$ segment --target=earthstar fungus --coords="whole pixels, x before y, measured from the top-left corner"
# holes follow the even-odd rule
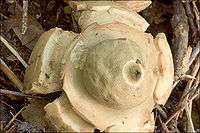
[[[129,132],[146,131],[153,131],[154,127],[154,121],[152,111],[155,104],[165,104],[170,94],[174,75],[173,64],[171,52],[164,33],[157,34],[155,40],[151,34],[145,32],[149,24],[139,15],[134,11],[140,11],[150,4],[150,1],[146,2],[138,1],[135,4],[130,2],[113,2],[105,1],[106,3],[99,1],[94,2],[90,1],[85,1],[79,2],[69,1],[69,5],[75,10],[75,18],[82,33],[75,33],[55,28],[44,33],[40,38],[34,49],[30,59],[30,65],[25,74],[25,93],[34,93],[45,94],[63,89],[63,95],[45,106],[46,115],[46,119],[50,126],[56,131],[73,131],[77,132],[86,131],[92,131],[96,128],[102,131],[112,132],[117,131]],[[139,8],[138,4],[144,7]]]

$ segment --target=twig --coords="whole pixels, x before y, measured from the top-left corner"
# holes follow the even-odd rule
[[[0,34],[0,39],[7,48],[16,56],[19,61],[23,64],[26,69],[28,65],[27,64],[22,58],[16,50],[10,45],[6,39],[4,39]]]
[[[187,79],[194,79],[196,78],[190,75],[184,75],[186,74],[183,75],[179,78],[174,81],[172,88],[174,89],[180,81]]]
[[[12,95],[20,97],[31,98],[43,99],[47,98],[43,96],[42,98],[42,96],[38,96],[29,94],[25,94],[21,92],[12,91],[3,89],[0,89],[0,93],[3,94]]]
[[[199,93],[200,89],[200,71],[199,69],[197,76],[195,77],[197,77],[193,84],[191,91],[192,90],[190,93],[190,95],[189,100],[193,100],[194,99],[198,96],[200,92]]]
[[[184,109],[181,107],[175,111],[166,121],[164,124],[166,125],[174,118],[179,115],[179,113],[183,111]]]
[[[195,132],[194,126],[193,123],[191,116],[192,108],[192,101],[187,101],[185,108],[187,117],[188,119],[188,125],[187,129],[188,127],[187,131],[190,132]],[[190,95],[188,95],[187,100],[189,96]]]
[[[197,56],[200,52],[200,41],[199,41],[196,46],[197,47],[193,48],[193,50],[191,56],[189,60],[189,63],[188,63],[190,67],[191,65],[196,58]]]
[[[28,97],[29,95],[24,94],[20,92],[13,91],[2,89],[0,89],[0,93],[3,94],[7,94],[16,96],[21,97]]]
[[[199,57],[198,55],[197,60],[195,64],[191,73],[191,76],[196,77],[197,74],[199,70],[200,66],[200,55]],[[182,100],[187,96],[185,95],[189,95],[188,94],[191,89],[190,89],[192,85],[192,84],[194,81],[194,79],[190,79],[187,84],[183,93],[181,100]]]
[[[193,20],[194,18],[194,16],[191,10],[191,9],[190,5],[189,0],[185,0],[187,1],[182,4],[184,4],[186,13],[188,17],[187,16],[189,24],[192,31],[192,36],[196,35],[197,33],[197,31]]]
[[[196,79],[196,78],[190,75],[185,75],[181,76],[182,81],[183,80],[190,79]]]
[[[196,5],[196,2],[194,1],[192,1],[193,6],[193,10],[195,14],[196,20],[196,24],[198,29],[199,35],[200,33],[200,14]]]
[[[175,71],[175,75],[176,77],[180,77],[183,73],[184,74],[188,66],[188,62],[184,60],[187,55],[188,45],[188,38],[189,30],[188,19],[186,15],[185,10],[182,3],[181,4],[180,0],[174,0],[173,3],[174,14],[172,18],[171,23],[173,31],[173,32],[172,49],[174,63]]]
[[[13,108],[13,107],[2,100],[1,102],[0,100],[0,104],[1,103],[8,107],[14,111],[16,110]]]
[[[5,125],[4,131],[8,130],[8,129],[11,125],[13,122],[17,117],[25,108],[24,106],[21,110],[16,113],[6,126]]]
[[[0,14],[1,18],[9,19],[8,18],[8,17],[1,13]]]
[[[11,80],[18,89],[22,91],[23,89],[23,85],[16,75],[13,73],[5,63],[4,61],[0,59],[0,70],[2,70],[7,77]]]
[[[158,119],[160,123],[162,128],[165,132],[169,132],[168,128],[167,127],[162,121],[159,115],[158,118]]]
[[[11,133],[15,131],[16,131],[16,125],[12,125],[5,133]]]
[[[200,96],[200,86],[196,88],[197,92],[196,90],[197,93],[192,94],[194,95],[189,99],[189,101],[193,101],[195,99],[199,96]]]
[[[27,32],[28,25],[27,27],[28,17],[28,0],[23,0],[23,11],[22,24],[22,34],[25,34],[26,30]]]
[[[188,103],[188,101],[187,97],[189,97],[189,93],[191,90],[191,86],[194,80],[195,79],[190,79],[187,84],[182,96],[178,105],[178,109],[169,117],[165,123],[166,126],[173,118],[174,118],[178,116],[179,116],[180,113],[184,111]],[[198,76],[197,74],[199,70],[199,62],[200,64],[199,60],[200,56],[197,57],[197,62],[195,64],[191,73],[192,78],[193,77],[196,77],[196,75]],[[200,77],[195,78],[198,80],[199,78]],[[190,122],[190,127],[191,125],[191,120]],[[199,82],[195,83],[198,84],[198,83]],[[189,117],[188,119],[190,119]]]
[[[21,122],[23,121],[21,121],[16,118],[15,121],[22,123]],[[10,114],[12,115],[13,118],[14,115],[10,110]]]
[[[177,79],[176,79],[173,84],[172,88],[174,89],[181,80],[180,81],[181,78]]]

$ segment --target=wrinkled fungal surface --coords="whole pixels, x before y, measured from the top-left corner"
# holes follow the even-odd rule
[[[57,28],[52,29],[44,33],[40,38],[34,49],[30,59],[30,65],[26,71],[25,80],[25,93],[32,93],[46,94],[62,90],[62,95],[51,103],[47,104],[44,108],[46,112],[45,117],[47,124],[52,130],[59,131],[92,132],[96,129],[108,132],[136,132],[143,131],[145,132],[154,130],[154,121],[152,111],[155,104],[165,104],[171,92],[174,74],[172,57],[170,49],[166,39],[165,34],[161,33],[154,38],[152,35],[145,32],[149,24],[141,16],[136,13],[149,5],[152,1],[137,1],[133,2],[129,1],[108,2],[96,1],[84,1],[80,2],[74,1],[69,1],[69,4],[75,12],[75,18],[82,33],[76,33],[70,32]]]

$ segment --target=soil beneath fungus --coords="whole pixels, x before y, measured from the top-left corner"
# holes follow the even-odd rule
[[[8,41],[10,45],[11,45],[27,63],[31,53],[31,52],[38,38],[43,32],[55,27],[59,27],[65,30],[77,32],[76,24],[71,14],[72,13],[68,5],[62,0],[46,0],[42,1],[38,0],[34,0],[28,1],[28,22],[21,22],[24,14],[23,4],[25,0],[1,0],[0,5],[0,26],[1,36]],[[181,4],[186,13],[182,14],[174,9],[174,1],[182,1],[180,0],[153,0],[151,5],[146,9],[139,13],[141,15],[150,23],[150,25],[147,31],[154,36],[158,33],[163,32],[167,35],[167,38],[173,52],[173,56],[177,54],[179,51],[173,47],[174,43],[181,41],[176,39],[174,35],[175,33],[175,22],[171,21],[174,15],[183,17],[185,15],[187,22],[187,26],[189,26],[189,37],[187,45],[195,49],[195,47],[200,45],[199,38],[199,18],[194,14],[200,12],[195,10],[194,2],[197,7],[197,9],[200,9],[200,1],[197,0],[196,2],[187,0],[176,5],[178,10]],[[6,73],[0,70],[0,131],[7,132],[45,132],[45,130],[38,127],[33,123],[28,122],[19,112],[30,103],[28,99],[40,98],[44,98],[47,102],[52,101],[61,93],[52,94],[55,96],[49,95],[39,95],[35,96],[23,94],[9,78],[8,78]],[[154,110],[156,123],[155,132],[165,132],[169,131],[182,132],[186,132],[188,125],[188,118],[185,111],[181,111],[184,104],[182,100],[186,87],[191,80],[189,77],[180,81],[174,88],[172,93],[168,101],[165,106],[161,105],[157,105]],[[23,81],[25,71],[25,67],[20,62],[0,40],[0,65],[1,70],[4,62],[8,67],[17,77],[21,81]],[[200,131],[200,102],[199,93],[193,93],[198,95],[193,99],[192,110],[192,120],[196,132]],[[198,54],[189,68],[188,72],[185,76],[189,75],[193,69],[199,58],[199,54]],[[196,84],[197,87],[189,92],[199,92],[199,82],[193,81],[191,88]],[[21,34],[23,25],[28,28],[24,35]],[[200,72],[198,74],[193,76],[197,78]],[[179,19],[180,23],[183,19]],[[192,93],[190,97],[193,97]],[[99,132],[97,129],[95,132]]]

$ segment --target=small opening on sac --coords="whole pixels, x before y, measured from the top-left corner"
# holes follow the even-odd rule
[[[131,85],[137,84],[138,82],[142,80],[143,69],[140,61],[138,59],[136,62],[131,60],[132,61],[127,62],[124,66],[123,71],[123,76],[126,82]]]
[[[138,81],[141,77],[141,71],[138,66],[138,69],[137,66],[134,66],[129,68],[129,72],[128,72],[131,79],[135,81]]]

